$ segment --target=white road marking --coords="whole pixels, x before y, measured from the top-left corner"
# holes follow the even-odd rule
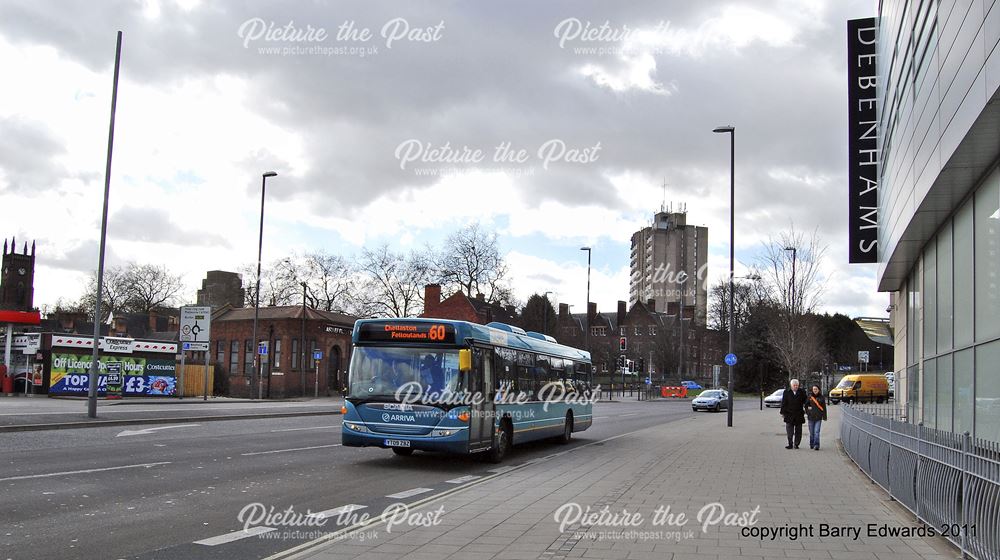
[[[266,533],[277,530],[276,528],[266,527],[254,527],[247,530],[241,530],[196,541],[193,544],[208,546],[215,546]]]
[[[327,445],[324,445],[305,447],[284,449],[255,452],[242,453],[241,456],[251,456],[286,452],[299,451],[318,449],[336,447],[343,445],[341,444],[331,444]]]
[[[412,489],[385,496],[385,497],[395,499],[403,499],[428,492],[434,490],[430,488],[415,488]]]
[[[318,512],[314,512],[306,517],[312,517],[322,519],[332,518],[361,509],[365,509],[367,506],[355,504],[350,504],[332,509]]]
[[[489,469],[487,472],[498,474],[504,473],[519,468],[520,464],[516,466],[505,466],[492,469]]]
[[[0,482],[40,478],[64,476],[118,470],[136,468],[148,468],[156,466],[171,464],[171,462],[156,462],[152,463],[148,463],[99,468],[41,474],[25,475],[1,478]]]
[[[468,475],[446,481],[447,483],[456,484],[462,484],[468,482],[481,478],[481,476],[473,475]]]
[[[295,428],[282,429],[270,430],[271,433],[280,432],[285,432],[306,430],[327,429],[340,427],[339,423],[338,425],[330,426],[303,427]]]
[[[195,427],[200,426],[200,424],[178,424],[180,425],[175,425],[152,427],[144,429],[134,430],[125,430],[117,434],[116,437],[139,435],[145,435],[152,434],[158,431],[163,430],[180,428]]]

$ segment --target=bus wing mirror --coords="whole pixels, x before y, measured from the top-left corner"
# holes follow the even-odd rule
[[[471,371],[472,367],[472,353],[471,349],[459,349],[459,370],[463,372]]]

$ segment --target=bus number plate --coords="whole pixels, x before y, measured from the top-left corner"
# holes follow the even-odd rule
[[[404,440],[386,439],[384,443],[387,447],[410,447],[410,440]]]

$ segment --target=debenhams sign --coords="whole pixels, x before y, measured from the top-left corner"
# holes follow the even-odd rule
[[[849,133],[849,240],[850,244],[849,259],[851,263],[877,263],[877,247],[878,217],[877,211],[878,191],[878,166],[876,84],[876,46],[877,22],[876,18],[848,20],[848,67]]]

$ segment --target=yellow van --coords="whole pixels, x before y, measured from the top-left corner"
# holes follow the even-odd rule
[[[843,377],[838,385],[830,391],[829,396],[831,404],[838,404],[841,400],[845,402],[874,402],[881,403],[889,399],[889,384],[884,375],[876,374],[851,374]]]

